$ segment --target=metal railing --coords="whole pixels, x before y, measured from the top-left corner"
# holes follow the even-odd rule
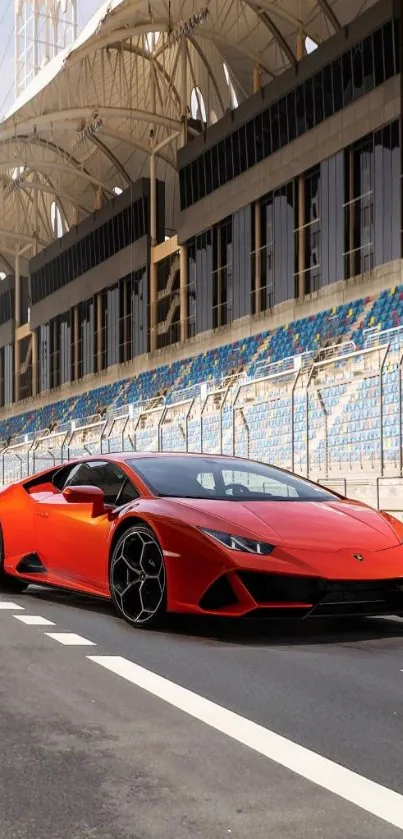
[[[388,505],[401,505],[391,497],[399,494],[403,472],[403,410],[402,397],[403,329],[367,334],[364,348],[358,351],[352,343],[326,348],[326,352],[308,353],[272,364],[266,362],[257,366],[253,373],[229,376],[220,383],[214,382],[172,390],[163,397],[105,412],[100,416],[76,420],[53,429],[21,436],[0,447],[0,482],[6,484],[81,455],[109,454],[120,451],[168,450],[241,455],[276,464],[321,482],[349,488],[347,494],[354,493],[358,487],[363,501],[367,495],[375,506],[382,506],[384,487],[388,486]]]

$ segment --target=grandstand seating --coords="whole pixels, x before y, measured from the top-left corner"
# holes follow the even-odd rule
[[[399,354],[403,338],[397,336],[382,377],[382,435],[380,419],[380,375],[375,371],[367,371],[350,385],[333,371],[333,380],[322,383],[321,394],[314,387],[306,398],[303,375],[300,388],[292,392],[286,374],[281,385],[271,381],[260,390],[248,391],[237,397],[238,379],[229,393],[219,383],[243,368],[245,381],[256,380],[264,374],[262,365],[273,365],[293,356],[315,353],[325,342],[332,343],[335,334],[345,342],[353,342],[357,348],[363,347],[368,329],[394,330],[403,323],[403,285],[305,318],[270,331],[263,332],[151,371],[90,390],[83,395],[69,398],[0,421],[0,440],[13,438],[13,447],[5,456],[13,475],[22,466],[18,451],[29,451],[34,435],[43,430],[64,425],[71,430],[67,442],[61,433],[48,436],[35,448],[37,468],[48,465],[54,456],[50,439],[64,440],[63,458],[93,451],[116,451],[125,447],[141,449],[183,449],[186,435],[189,451],[233,452],[269,461],[304,472],[307,467],[307,431],[309,440],[308,455],[316,470],[348,463],[352,455],[365,465],[378,459],[382,441],[385,462],[399,461],[401,426],[399,415]],[[170,406],[164,416],[164,426],[160,428],[162,409],[150,404],[160,394],[165,394],[164,406]],[[201,410],[200,392],[195,385],[209,384],[209,395]],[[327,424],[327,445],[323,431],[325,416]],[[78,425],[86,428],[78,433],[73,428]],[[199,408],[193,404],[197,392],[199,401]],[[235,437],[233,414],[237,409]]]

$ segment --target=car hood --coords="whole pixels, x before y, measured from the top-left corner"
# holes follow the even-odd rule
[[[353,501],[310,502],[296,501],[273,502],[259,501],[215,501],[196,499],[171,499],[169,504],[175,507],[177,516],[182,515],[187,523],[200,527],[215,529],[240,535],[244,534],[266,541],[271,544],[292,548],[335,551],[347,548],[357,551],[381,551],[399,545],[400,541],[391,526],[377,511]]]

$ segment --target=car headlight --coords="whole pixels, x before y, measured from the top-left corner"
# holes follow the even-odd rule
[[[237,551],[267,556],[274,550],[275,546],[260,541],[248,539],[248,538],[219,531],[202,528],[203,532],[227,548]]]
[[[385,511],[380,511],[380,515],[386,520],[393,530],[396,536],[402,544],[403,542],[403,523],[398,519],[391,515]]]

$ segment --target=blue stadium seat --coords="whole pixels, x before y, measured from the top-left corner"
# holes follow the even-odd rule
[[[103,412],[146,401],[165,393],[169,404],[169,393],[194,387],[204,382],[213,383],[244,367],[253,374],[262,362],[273,363],[304,352],[313,352],[335,332],[344,340],[352,340],[359,348],[363,345],[365,329],[376,327],[383,330],[393,328],[403,323],[403,285],[381,292],[377,296],[358,299],[271,330],[211,349],[194,357],[176,361],[129,378],[98,387],[79,396],[58,401],[0,421],[0,440],[42,430],[61,423],[76,422]],[[354,449],[358,455],[379,450],[379,394],[376,386],[368,379],[359,384],[355,396],[343,406],[329,433],[333,448],[341,456]],[[249,427],[249,439],[245,428],[238,428],[237,452],[286,465],[291,461],[291,440],[285,418],[289,417],[291,406],[289,399],[280,398],[273,402],[270,409],[257,403],[247,409],[245,414]],[[395,368],[384,372],[384,443],[387,457],[395,458],[399,439],[399,425],[396,384],[399,371]],[[232,416],[229,410],[224,416],[222,432],[214,415],[203,417],[203,445],[206,450],[218,451],[221,433],[224,449],[230,453]],[[294,406],[294,450],[302,468],[305,455],[306,401],[297,397]],[[311,400],[309,407],[309,436],[313,441],[323,420],[323,409]],[[189,450],[201,450],[201,431],[199,421],[189,421]],[[163,447],[180,448],[178,431],[174,424],[170,430],[164,429]],[[344,393],[342,385],[336,385],[327,391],[328,408],[334,408]],[[138,446],[154,448],[156,438],[149,430],[138,433]],[[318,457],[323,457],[321,443],[318,448]]]

